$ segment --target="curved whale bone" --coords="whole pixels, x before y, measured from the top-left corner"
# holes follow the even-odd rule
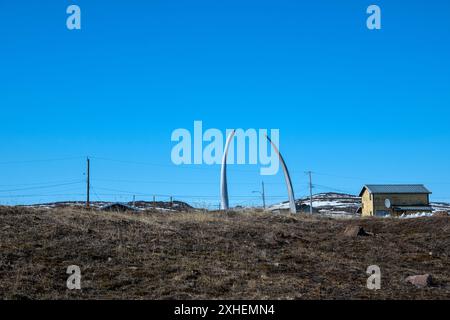
[[[286,186],[287,188],[289,200],[290,213],[294,213],[293,214],[297,213],[294,193],[291,180],[288,169],[284,160],[276,145],[272,142],[270,138],[265,134],[266,137],[271,144],[273,148],[277,154],[280,160],[284,174]]]
[[[228,188],[227,183],[227,157],[229,149],[230,144],[235,134],[235,130],[233,130],[227,138],[223,155],[221,169],[221,182],[220,186],[221,190],[221,210],[228,210],[229,208]],[[284,160],[278,148],[265,133],[265,136],[271,145],[278,156],[280,160],[284,174],[289,200],[290,213],[297,213],[294,193],[291,180],[288,169]]]
[[[226,169],[227,157],[231,141],[235,134],[235,130],[233,130],[229,135],[226,141],[225,148],[222,160],[221,173],[221,209],[224,210],[228,210],[229,208],[228,188],[227,185],[227,174]]]

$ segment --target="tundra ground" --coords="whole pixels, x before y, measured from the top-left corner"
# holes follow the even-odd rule
[[[339,220],[327,218],[256,213],[111,213],[73,209],[34,209],[2,207],[0,213],[0,298],[5,299],[450,299],[450,217],[419,218],[406,220],[381,218]],[[366,288],[367,268],[370,264],[381,267],[381,289],[374,291]],[[81,268],[81,290],[68,290],[66,268],[74,264]],[[426,288],[417,288],[403,281],[407,276],[428,273],[434,277],[433,286]],[[350,237],[344,235],[344,230],[350,225],[359,225],[374,235]]]

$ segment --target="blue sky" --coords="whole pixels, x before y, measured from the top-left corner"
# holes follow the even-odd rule
[[[357,193],[364,183],[425,183],[433,192],[432,200],[450,202],[450,43],[450,4],[445,1],[273,1],[136,1],[18,1],[0,2],[0,104],[2,119],[0,130],[0,204],[11,204],[84,199],[85,157],[92,157],[92,200],[129,201],[134,193],[138,199],[150,199],[154,193],[163,201],[169,196],[197,204],[219,204],[219,166],[174,166],[170,159],[172,131],[177,128],[192,129],[194,120],[202,120],[205,128],[280,128],[280,148],[291,171],[296,196],[308,194],[306,170],[313,171],[314,192],[338,191]],[[258,166],[231,166],[229,173],[229,191],[232,204],[259,204],[257,193],[261,180],[265,181],[269,202],[285,201],[286,193],[281,172],[275,177],[260,177]],[[366,7],[374,2],[382,9],[382,30],[371,31],[366,28]],[[69,31],[66,27],[66,8],[71,4],[80,5],[82,12],[82,31]]]

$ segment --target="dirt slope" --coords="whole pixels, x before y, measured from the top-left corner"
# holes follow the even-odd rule
[[[128,214],[91,212],[69,209],[40,210],[30,209],[0,208],[0,298],[7,299],[179,299],[269,299],[450,299],[450,217],[423,218],[406,220],[370,219],[334,220],[252,213],[226,214],[177,213],[173,214],[150,213],[144,214]],[[66,268],[70,265],[79,265],[82,272],[82,291],[66,289]],[[430,273],[435,277],[435,284],[431,288],[419,289],[403,282],[408,275]],[[382,274],[381,290],[373,291],[366,289],[367,266],[376,264],[380,266]],[[375,236],[346,238],[342,233],[347,226],[359,224]]]

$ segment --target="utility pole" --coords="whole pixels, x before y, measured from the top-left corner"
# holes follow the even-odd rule
[[[263,207],[264,211],[266,207],[265,198],[265,192],[264,183],[262,180],[262,191],[252,191],[252,193],[257,193],[261,195],[263,203]]]
[[[309,183],[310,199],[310,214],[314,213],[313,212],[313,208],[312,193],[312,172],[310,171],[308,171],[309,177]]]
[[[133,202],[132,203],[134,208],[135,206],[135,195],[133,195]]]
[[[86,197],[87,195],[86,202],[86,208],[89,209],[90,207],[90,160],[91,159],[87,158],[87,170],[86,174],[87,178],[86,182],[87,190]]]
[[[262,195],[263,203],[263,207],[264,211],[266,209],[265,194],[264,182],[262,180]]]

